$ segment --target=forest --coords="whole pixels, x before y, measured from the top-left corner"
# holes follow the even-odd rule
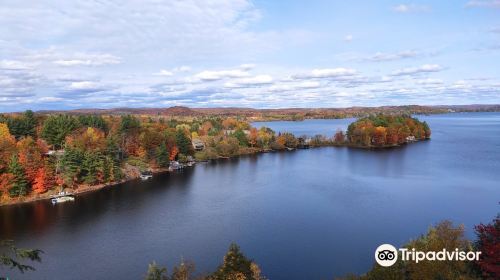
[[[420,122],[419,120],[408,115],[401,115],[397,116],[391,115],[377,115],[373,116],[362,118],[350,124],[347,131],[347,140],[350,146],[373,147],[386,147],[395,146],[414,141],[429,139],[431,135],[431,130],[426,122]],[[335,138],[343,139],[341,134]]]
[[[28,196],[35,196],[51,191],[58,191],[65,187],[72,188],[110,183],[137,176],[139,171],[167,168],[172,161],[186,162],[196,160],[200,161],[243,154],[254,153],[272,147],[276,149],[284,148],[285,138],[264,127],[260,130],[250,127],[249,123],[233,118],[222,118],[218,117],[198,118],[182,121],[159,117],[124,115],[120,116],[78,115],[59,114],[55,115],[40,115],[28,110],[21,115],[0,115],[0,189],[3,201]],[[202,144],[198,150],[192,145],[194,140]]]
[[[0,204],[4,204],[46,198],[66,188],[81,192],[138,177],[142,171],[167,171],[172,163],[181,164],[198,161],[204,161],[253,153],[322,146],[383,147],[398,145],[413,140],[429,139],[430,130],[427,124],[405,115],[383,115],[379,114],[360,119],[350,125],[347,134],[340,130],[332,136],[319,135],[297,137],[291,133],[283,132],[277,133],[266,127],[256,128],[243,118],[222,116],[170,117],[155,115],[39,114],[28,110],[21,114],[0,115]]]

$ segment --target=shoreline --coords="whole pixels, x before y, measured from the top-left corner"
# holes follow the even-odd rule
[[[253,152],[249,152],[227,157],[220,156],[214,159],[210,159],[203,161],[195,161],[193,165],[184,167],[192,167],[198,163],[207,162],[214,160],[225,160],[242,156],[251,155],[263,154],[271,152],[292,152],[298,150],[306,150],[310,148],[321,148],[325,147],[344,148],[367,150],[383,150],[397,148],[411,144],[429,140],[431,139],[423,139],[402,144],[387,146],[382,146],[378,147],[374,146],[368,146],[352,145],[344,143],[340,144],[330,143],[325,145],[311,146],[308,148],[292,148],[290,149],[286,148],[282,150],[265,149],[253,150]],[[76,196],[91,192],[97,191],[139,179],[139,175],[136,174],[132,176],[119,181],[100,184],[90,186],[86,185],[82,185],[73,190],[71,193]],[[27,197],[21,200],[15,199],[5,202],[0,202],[0,208],[2,207],[26,204],[44,200],[50,200],[55,193],[52,189],[51,191],[31,197]],[[158,168],[151,171],[154,174],[159,174],[176,171],[168,168]]]
[[[99,190],[125,183],[138,179],[139,179],[139,176],[133,176],[119,181],[100,184],[90,186],[88,185],[83,185],[79,186],[71,191],[71,194],[76,196],[91,192],[99,191]],[[17,199],[14,199],[10,201],[0,203],[0,207],[16,205],[20,205],[34,202],[38,201],[47,200],[51,199],[54,194],[57,194],[52,191],[48,191],[48,192],[31,197],[26,198],[21,200]],[[151,172],[154,174],[159,174],[169,172],[173,172],[166,168],[162,168],[160,169],[156,169]]]
[[[134,175],[119,181],[100,184],[90,186],[86,185],[79,185],[76,189],[72,189],[71,194],[75,196],[81,195],[87,193],[98,191],[106,188],[111,187],[139,179],[139,174]],[[0,202],[0,208],[2,207],[18,205],[26,204],[50,199],[57,193],[53,190],[31,197],[24,197],[21,199],[17,198],[4,202]],[[266,153],[266,150],[255,150],[254,152],[246,153],[242,153],[234,156],[226,157],[219,156],[218,158],[201,161],[195,161],[192,166],[186,166],[183,168],[192,167],[198,163],[208,162],[214,160],[230,159],[241,156],[259,154]],[[150,171],[154,174],[159,174],[176,171],[168,168],[157,168]]]

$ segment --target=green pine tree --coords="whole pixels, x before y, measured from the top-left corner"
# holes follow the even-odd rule
[[[156,159],[158,166],[163,167],[168,167],[169,163],[169,153],[165,143],[162,143],[156,152]]]
[[[182,154],[187,155],[192,153],[192,147],[191,140],[186,136],[185,132],[181,129],[178,129],[176,133],[176,143],[179,149],[179,152]]]
[[[98,152],[87,152],[83,154],[83,159],[81,167],[81,176],[84,182],[91,185],[97,183],[98,179],[97,177],[99,172],[103,170],[103,159],[102,155]]]
[[[11,186],[9,190],[9,195],[12,197],[19,196],[23,196],[27,194],[29,190],[29,186],[28,182],[26,178],[24,169],[19,162],[17,155],[13,155],[11,159],[10,164],[9,162],[8,172],[14,175]]]
[[[84,153],[76,149],[66,148],[61,160],[62,171],[65,182],[67,185],[71,186],[80,179],[81,171],[84,158]]]
[[[22,116],[18,117],[7,117],[6,122],[12,135],[18,139],[24,137],[30,136],[36,139],[36,128],[37,122],[33,112],[31,110],[27,110]]]
[[[62,148],[64,142],[67,135],[77,128],[77,122],[72,116],[64,115],[59,115],[55,116],[51,116],[45,121],[43,126],[41,135],[48,143],[56,148]]]

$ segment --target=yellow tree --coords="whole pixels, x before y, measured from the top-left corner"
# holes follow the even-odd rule
[[[14,136],[11,135],[9,130],[6,124],[4,123],[0,123],[0,173],[3,173],[9,162],[13,154],[16,153],[16,142]]]
[[[26,177],[31,185],[37,176],[38,169],[40,169],[43,165],[42,153],[39,148],[36,142],[29,135],[28,137],[21,139],[17,144],[18,153],[19,157],[19,161],[25,171]]]

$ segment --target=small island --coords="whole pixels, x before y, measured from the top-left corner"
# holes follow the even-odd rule
[[[387,148],[430,138],[431,131],[426,123],[404,114],[370,114],[350,124],[346,132],[339,130],[329,135],[309,135],[297,136],[288,132],[276,132],[266,127],[254,128],[249,118],[228,116],[217,114],[195,115],[159,115],[76,113],[39,113],[27,112],[0,115],[0,205],[18,203],[52,198],[54,202],[72,200],[70,196],[140,178],[147,181],[154,173],[172,171],[192,166],[197,162],[201,162],[263,152],[287,151],[326,146],[357,148]]]
[[[350,124],[347,131],[346,144],[353,147],[378,148],[394,147],[411,142],[430,139],[431,134],[431,130],[426,122],[422,122],[408,115],[377,115],[368,117],[362,118]],[[342,132],[337,132],[336,136],[336,140],[344,138]]]

